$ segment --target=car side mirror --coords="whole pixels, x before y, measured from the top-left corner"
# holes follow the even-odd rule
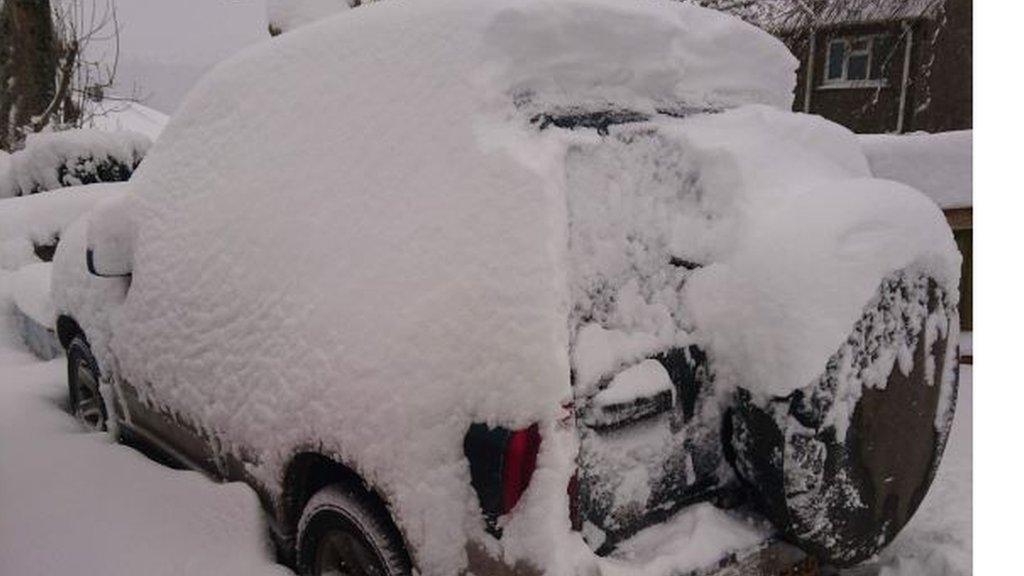
[[[86,252],[87,268],[91,274],[101,277],[123,277],[132,275],[136,229],[131,209],[131,195],[100,203],[89,215],[86,236]]]

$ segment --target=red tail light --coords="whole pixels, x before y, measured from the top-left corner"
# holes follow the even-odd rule
[[[572,529],[576,531],[582,530],[582,519],[579,498],[580,485],[578,471],[573,474],[568,484],[567,490],[569,501],[569,512]]]
[[[541,441],[538,426],[534,424],[528,428],[512,432],[509,437],[505,450],[502,471],[502,503],[503,513],[507,513],[513,509],[527,488],[534,472]]]

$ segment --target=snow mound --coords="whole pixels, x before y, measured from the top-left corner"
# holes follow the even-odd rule
[[[738,20],[723,14],[686,5],[677,7],[655,2],[627,4],[613,1],[594,2],[527,3],[499,11],[484,31],[486,37],[484,57],[488,62],[486,84],[500,86],[519,102],[543,102],[545,106],[592,107],[615,103],[634,111],[716,109],[747,103],[765,103],[785,110],[791,106],[796,62],[782,44]]]
[[[860,140],[875,177],[893,180],[914,187],[927,195],[942,208],[971,207],[973,194],[972,149],[973,132],[968,130],[934,134],[920,133],[901,135],[860,135]]]
[[[103,182],[126,181],[141,161],[150,146],[150,139],[143,135],[133,132],[107,132],[99,130],[69,130],[58,132],[33,134],[28,137],[25,148],[9,156],[6,170],[0,170],[0,198],[28,195],[64,187]]]
[[[26,264],[39,261],[34,253],[36,247],[53,245],[57,242],[63,230],[102,199],[117,196],[123,193],[127,185],[123,183],[108,183],[66,188],[56,192],[47,192],[23,197],[0,200],[0,269],[15,270]]]
[[[609,576],[667,576],[705,569],[722,559],[725,554],[745,551],[764,543],[772,534],[772,529],[765,523],[758,523],[732,515],[707,503],[700,503],[680,511],[664,523],[645,529],[620,545],[612,556],[602,560],[602,574]]]
[[[351,9],[350,2],[356,3],[360,0],[267,0],[267,16],[268,24],[273,34],[283,33],[327,17]]]

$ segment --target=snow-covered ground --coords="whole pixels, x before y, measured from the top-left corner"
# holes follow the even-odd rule
[[[115,443],[104,435],[85,433],[65,410],[66,395],[64,358],[41,363],[18,341],[11,324],[8,273],[0,271],[0,500],[0,574],[21,576],[74,574],[141,575],[279,575],[290,573],[274,562],[257,496],[243,484],[216,484],[198,473],[174,470],[151,461],[135,450]]]
[[[10,277],[0,270],[0,509],[0,574],[59,576],[63,574],[149,575],[176,574],[228,576],[289,573],[273,561],[266,534],[266,526],[255,494],[243,484],[218,484],[197,473],[170,469],[107,437],[83,432],[65,409],[66,390],[63,358],[48,362],[37,361],[16,338],[10,316]],[[849,576],[876,574],[883,576],[957,576],[971,574],[972,544],[972,367],[964,365],[957,417],[946,455],[935,482],[921,509],[899,537],[876,562],[848,572]]]

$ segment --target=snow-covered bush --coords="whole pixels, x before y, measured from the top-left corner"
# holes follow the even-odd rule
[[[119,182],[127,180],[142,160],[151,144],[150,139],[142,134],[127,131],[111,132],[96,130],[70,130],[66,131],[30,135],[24,149],[9,155],[6,159],[0,160],[0,198],[28,195],[64,187],[104,182]]]

